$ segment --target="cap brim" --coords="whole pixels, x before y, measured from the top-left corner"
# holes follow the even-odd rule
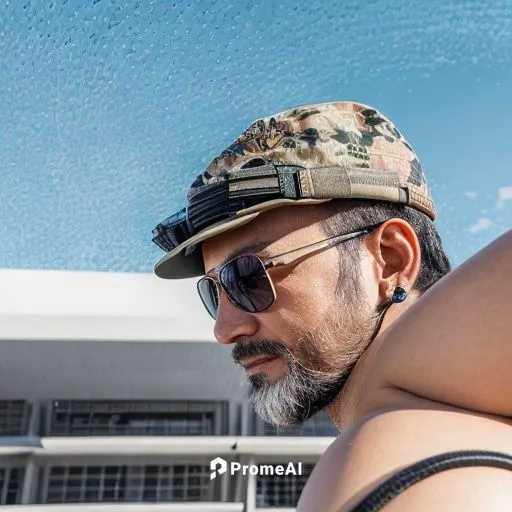
[[[160,278],[165,279],[180,279],[196,277],[203,275],[205,270],[201,251],[196,249],[191,253],[187,255],[184,249],[198,244],[208,239],[228,231],[233,230],[246,224],[252,221],[261,213],[267,210],[282,206],[305,205],[310,205],[322,203],[330,201],[332,199],[304,199],[300,200],[280,199],[263,203],[239,212],[237,216],[233,218],[213,225],[206,228],[190,238],[174,249],[163,256],[155,265],[154,270],[155,274]]]

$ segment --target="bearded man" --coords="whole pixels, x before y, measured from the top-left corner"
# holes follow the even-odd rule
[[[156,275],[167,280],[199,276],[198,291],[209,314],[215,319],[214,335],[220,343],[233,345],[233,359],[247,370],[252,404],[264,420],[278,426],[297,425],[324,409],[342,433],[319,460],[298,504],[299,512],[377,510],[385,504],[390,512],[408,510],[504,510],[512,500],[512,473],[503,470],[512,466],[506,453],[512,453],[512,373],[509,368],[512,357],[512,232],[507,233],[453,272],[435,226],[436,211],[421,165],[412,147],[389,119],[372,107],[352,102],[338,102],[297,107],[256,121],[208,166],[190,187],[187,207],[156,226],[153,240],[168,253],[155,266]],[[402,474],[401,469],[431,456],[417,474],[415,465]]]

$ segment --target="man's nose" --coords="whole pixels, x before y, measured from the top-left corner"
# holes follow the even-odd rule
[[[224,293],[221,293],[214,330],[215,337],[220,344],[228,344],[235,343],[241,337],[249,337],[254,335],[258,329],[258,322],[255,315],[242,311],[233,305],[227,298]]]

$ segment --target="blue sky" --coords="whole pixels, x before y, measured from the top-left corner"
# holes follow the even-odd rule
[[[512,226],[512,171],[508,151],[512,144],[509,117],[512,105],[512,1],[330,1],[160,1],[70,0],[39,2],[1,0],[0,5],[0,173],[0,267],[149,272],[161,253],[151,242],[151,227],[182,206],[189,184],[216,155],[256,118],[306,103],[353,99],[376,107],[392,119],[418,152],[438,207],[438,226],[453,264],[457,265]]]

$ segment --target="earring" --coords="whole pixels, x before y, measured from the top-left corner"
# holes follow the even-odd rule
[[[391,298],[392,303],[399,303],[404,302],[407,296],[407,291],[401,287],[396,287],[394,291],[392,299]]]

